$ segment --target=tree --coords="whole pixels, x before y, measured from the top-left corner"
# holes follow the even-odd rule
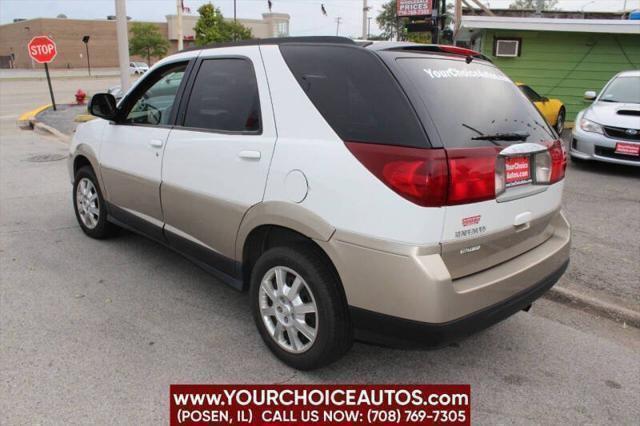
[[[131,27],[131,36],[129,44],[129,50],[131,55],[137,55],[146,57],[149,65],[151,64],[151,57],[161,58],[167,54],[170,43],[162,35],[156,25],[148,23],[134,23]]]
[[[537,0],[516,0],[508,6],[512,9],[535,10],[537,5]],[[543,0],[542,5],[542,10],[549,10],[554,9],[558,2],[558,0]]]
[[[200,16],[194,28],[195,32],[195,40],[197,45],[204,45],[210,43],[249,39],[253,37],[250,29],[237,22],[226,22],[219,9],[215,7],[212,3],[208,3],[201,6],[198,10]]]
[[[376,21],[381,30],[381,35],[385,40],[395,39],[403,26],[399,21],[397,17],[397,5],[396,0],[392,0],[382,5],[382,10],[376,18]]]

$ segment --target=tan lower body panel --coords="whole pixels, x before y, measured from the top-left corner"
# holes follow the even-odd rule
[[[152,180],[126,173],[102,166],[101,169],[101,175],[107,189],[108,195],[107,200],[113,204],[122,208],[145,215],[158,220],[162,221],[163,218],[159,195],[160,183]]]
[[[341,240],[339,231],[328,242],[316,241],[326,251],[336,267],[343,283],[349,305],[400,318],[430,323],[443,323],[460,318],[502,301],[534,285],[561,267],[569,259],[570,241],[570,227],[564,216],[559,212],[551,221],[554,232],[544,243],[510,260],[486,270],[457,279],[453,279],[440,254],[421,254],[430,252],[416,247],[411,254],[391,252],[368,248],[360,241],[356,244]]]
[[[200,243],[231,259],[235,259],[235,245],[236,235],[244,214],[249,206],[243,206],[235,204],[206,195],[197,193],[163,183],[161,193],[164,216],[166,225],[194,238]]]

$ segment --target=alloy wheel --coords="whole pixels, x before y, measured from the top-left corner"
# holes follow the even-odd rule
[[[258,297],[261,318],[271,338],[284,350],[291,353],[302,353],[310,349],[316,339],[318,328],[318,309],[313,295],[310,288],[302,277],[292,269],[282,266],[276,266],[267,271],[261,281]]]
[[[100,215],[100,209],[97,190],[95,186],[91,180],[87,178],[82,178],[78,184],[76,190],[76,204],[79,215],[82,222],[88,229],[94,229],[98,223]]]

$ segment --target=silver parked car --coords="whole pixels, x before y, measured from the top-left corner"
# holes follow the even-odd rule
[[[585,100],[593,100],[593,104],[578,114],[572,136],[570,154],[573,159],[580,160],[596,160],[605,162],[635,166],[640,166],[640,71],[626,71],[618,74],[610,80],[599,95],[592,90],[585,93]]]

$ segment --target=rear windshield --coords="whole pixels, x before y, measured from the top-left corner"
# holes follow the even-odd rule
[[[343,140],[416,147],[428,147],[428,141],[419,120],[408,99],[384,63],[373,53],[361,48],[331,45],[287,44],[279,46],[283,56],[296,79],[311,101],[328,123]]]
[[[474,61],[468,64],[463,60],[436,58],[419,58],[413,57],[396,59],[401,70],[410,81],[413,90],[417,90],[421,99],[433,121],[445,147],[471,147],[495,145],[507,145],[518,142],[475,140],[480,134],[493,135],[500,133],[512,133],[527,134],[527,142],[546,141],[557,138],[534,106],[508,77],[494,66],[478,61]]]

